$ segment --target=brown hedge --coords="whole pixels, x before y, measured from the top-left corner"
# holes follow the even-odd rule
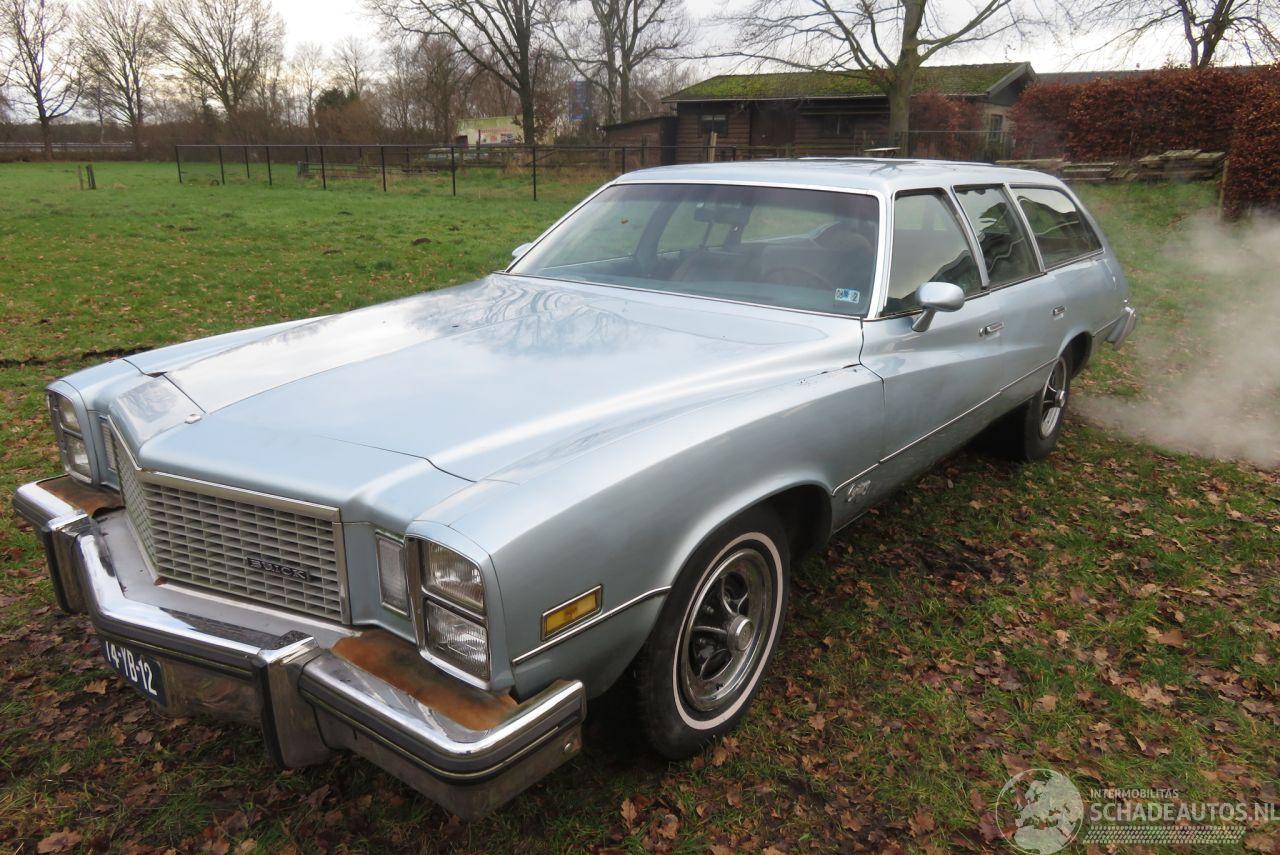
[[[970,151],[975,141],[981,141],[970,132],[980,130],[982,123],[982,114],[977,104],[963,99],[949,97],[937,90],[927,90],[910,97],[910,127],[917,132],[910,153],[914,156],[937,157],[953,159],[972,159]]]
[[[1069,131],[1069,115],[1074,99],[1081,87],[1064,84],[1037,84],[1026,89],[1010,111],[1009,116],[1014,138],[1014,156],[1021,158],[1050,157],[1060,156],[1065,152],[1066,138]]]
[[[1128,160],[1173,149],[1227,150],[1236,112],[1256,82],[1278,75],[1275,66],[1244,71],[1220,69],[1165,69],[1138,76],[1097,80],[1077,86],[1039,85],[1029,87],[1013,110],[1014,132],[1020,156],[1066,156],[1074,160]]]
[[[1251,211],[1280,212],[1280,81],[1257,81],[1249,90],[1242,105],[1236,114],[1223,190],[1224,215],[1233,220]]]

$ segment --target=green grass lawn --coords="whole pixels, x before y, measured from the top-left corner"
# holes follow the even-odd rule
[[[582,756],[490,818],[464,825],[358,758],[283,774],[269,765],[255,731],[240,726],[163,718],[103,665],[86,619],[57,613],[35,537],[4,516],[0,529],[0,850],[36,851],[37,843],[63,828],[86,849],[194,851],[433,850],[811,851],[991,849],[993,801],[1010,773],[1031,766],[1057,768],[1082,786],[1174,788],[1189,800],[1276,802],[1280,772],[1280,479],[1274,471],[1167,451],[1075,419],[1051,460],[1021,467],[966,450],[839,535],[824,555],[797,569],[788,632],[767,683],[740,731],[689,763],[666,764],[636,748],[625,705],[612,697],[594,707]],[[56,459],[41,400],[45,382],[112,355],[255,324],[342,310],[465,280],[503,265],[512,247],[536,235],[591,187],[540,175],[542,200],[532,203],[522,180],[472,175],[452,199],[446,179],[400,182],[385,196],[370,182],[338,182],[327,192],[298,184],[212,186],[204,174],[179,187],[172,165],[99,164],[97,192],[80,192],[73,166],[0,165],[0,370],[0,492],[53,471]],[[1196,319],[1227,289],[1247,297],[1247,282],[1193,272],[1176,251],[1214,200],[1211,187],[1093,187],[1088,194],[1130,273],[1144,320],[1131,349],[1103,349],[1078,386],[1085,397],[1145,400],[1168,386],[1212,340]],[[1187,356],[1153,369],[1142,342]],[[1274,845],[1277,829],[1254,828],[1250,847]]]

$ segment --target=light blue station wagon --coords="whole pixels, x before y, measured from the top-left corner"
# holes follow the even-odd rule
[[[59,606],[90,616],[109,662],[142,694],[173,713],[207,713],[260,726],[270,754],[285,768],[321,762],[334,750],[354,750],[465,818],[490,811],[579,752],[586,702],[623,678],[632,684],[645,737],[665,757],[685,757],[735,726],[758,689],[785,622],[790,567],[901,484],[983,431],[1015,458],[1048,455],[1061,433],[1071,380],[1102,341],[1119,344],[1136,325],[1123,274],[1099,227],[1063,183],[1040,173],[971,164],[895,160],[819,159],[665,167],[629,173],[599,189],[491,277],[361,310],[208,338],[115,360],[51,383],[47,393],[65,475],[20,487],[14,507],[43,537]]]

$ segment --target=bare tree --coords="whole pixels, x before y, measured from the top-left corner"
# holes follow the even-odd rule
[[[978,42],[1020,27],[1027,20],[1015,7],[1015,0],[958,0],[944,5],[940,0],[754,0],[745,13],[729,19],[737,23],[740,46],[725,54],[791,69],[863,74],[886,95],[889,103],[889,132],[897,137],[909,131],[909,104],[918,69],[929,59],[944,50]]]
[[[536,50],[545,0],[365,0],[370,8],[392,26],[404,32],[447,38],[453,47],[515,94],[519,101],[522,127],[527,141],[536,140],[537,88]]]
[[[447,39],[435,37],[422,40],[418,46],[417,54],[421,67],[422,97],[427,125],[434,139],[443,142],[451,141],[456,131],[459,119],[465,108],[465,101],[475,69],[464,56],[453,50]]]
[[[634,85],[643,68],[669,56],[690,39],[682,0],[557,0],[546,8],[546,28],[562,55],[604,100],[607,122],[628,121],[635,111]]]
[[[332,76],[335,83],[349,92],[357,99],[365,94],[373,61],[372,52],[362,39],[351,34],[339,43],[334,50],[332,62]]]
[[[1208,68],[1226,52],[1233,52],[1255,62],[1280,58],[1280,3],[1275,0],[1096,0],[1092,3],[1066,2],[1062,7],[1070,24],[1079,29],[1114,33],[1103,46],[1131,49],[1141,42],[1165,40],[1182,41],[1191,68]]]
[[[309,42],[299,44],[295,50],[290,62],[290,71],[297,94],[302,104],[305,123],[313,138],[316,130],[316,101],[325,84],[328,61],[323,46],[316,43]]]
[[[4,62],[10,84],[15,86],[34,113],[40,126],[45,158],[52,160],[52,122],[75,109],[80,93],[79,76],[69,57],[73,20],[67,6],[59,0],[4,0],[0,5],[0,36],[7,44],[9,55]]]
[[[383,83],[379,92],[386,126],[399,136],[400,141],[408,141],[421,132],[424,124],[424,78],[421,60],[420,39],[408,39],[400,38],[392,41],[384,54]]]
[[[239,130],[239,113],[262,75],[280,57],[284,24],[266,0],[163,0],[160,9],[162,26],[165,38],[164,56],[201,92],[217,101],[223,108],[232,127]]]
[[[87,0],[77,19],[77,46],[87,77],[91,82],[105,117],[126,125],[131,131],[135,153],[140,152],[146,107],[144,96],[151,82],[151,76],[160,60],[160,36],[158,22],[151,9],[138,0]]]

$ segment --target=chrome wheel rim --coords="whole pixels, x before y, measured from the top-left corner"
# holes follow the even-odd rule
[[[765,558],[755,549],[744,548],[735,551],[722,560],[705,578],[697,592],[683,628],[679,647],[681,691],[690,707],[701,712],[713,711],[735,695],[756,669],[771,628],[775,592],[773,575]]]
[[[1046,382],[1041,397],[1041,410],[1040,433],[1041,438],[1048,438],[1057,427],[1067,404],[1068,384],[1066,360],[1059,358]]]

